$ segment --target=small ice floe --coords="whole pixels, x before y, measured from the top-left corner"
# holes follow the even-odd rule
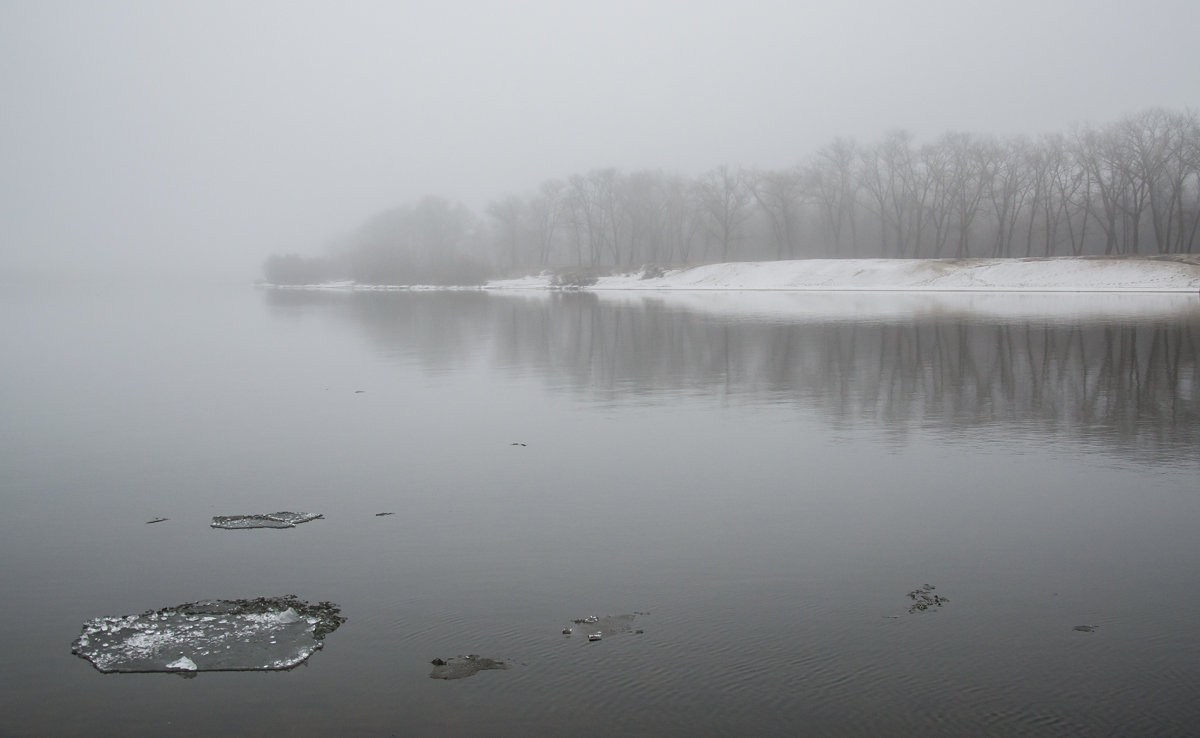
[[[168,518],[162,517],[156,517],[156,518],[146,521],[146,524],[152,524],[157,523],[164,522],[168,520]]]
[[[574,625],[587,625],[588,641],[597,641],[605,637],[634,632],[633,623],[635,616],[643,613],[632,613],[634,614],[610,615],[601,616],[591,615],[573,620]],[[568,633],[569,629],[563,632]]]
[[[72,645],[72,653],[88,660],[101,672],[180,672],[290,669],[305,661],[322,646],[325,636],[338,628],[345,620],[337,606],[328,602],[309,604],[291,595],[243,600],[198,601],[134,615],[96,618],[85,623],[81,634]]]
[[[210,527],[224,529],[281,528],[293,528],[299,524],[322,518],[322,514],[284,511],[266,514],[237,515],[229,516],[214,516]]]
[[[460,656],[446,660],[437,657],[431,661],[434,667],[430,674],[430,678],[447,680],[459,679],[472,676],[482,670],[503,670],[509,668],[504,662],[472,654],[464,657]]]
[[[927,583],[922,587],[908,593],[908,597],[913,600],[913,604],[908,608],[908,613],[924,612],[931,611],[934,607],[939,608],[949,601],[948,598],[933,593],[936,588],[932,585]]]

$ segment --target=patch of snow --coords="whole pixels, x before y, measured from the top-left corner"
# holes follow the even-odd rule
[[[194,661],[185,656],[183,656],[177,660],[166,665],[166,669],[178,670],[195,671],[197,670],[197,666]]]
[[[1200,292],[1200,264],[1167,259],[1137,258],[1058,257],[1022,259],[816,259],[785,261],[721,263],[668,271],[647,279],[643,272],[599,277],[593,285],[576,288],[591,291],[618,290],[705,290],[987,292]],[[486,285],[489,290],[522,289],[552,289],[552,274],[545,272],[517,279],[491,281]]]

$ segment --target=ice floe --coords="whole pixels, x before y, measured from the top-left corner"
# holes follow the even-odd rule
[[[284,511],[266,514],[260,514],[225,516],[214,516],[210,527],[226,529],[281,528],[293,528],[299,524],[322,518],[322,514]]]
[[[466,656],[459,656],[446,660],[437,657],[431,662],[434,667],[431,671],[430,678],[447,680],[460,679],[472,676],[482,670],[501,670],[509,668],[505,662],[479,656],[474,654]]]
[[[291,595],[243,600],[210,600],[187,603],[134,615],[100,617],[87,621],[72,646],[72,653],[90,661],[100,672],[169,672],[283,670],[297,666],[322,647],[325,636],[339,627],[345,620],[337,606],[328,602],[309,604]]]

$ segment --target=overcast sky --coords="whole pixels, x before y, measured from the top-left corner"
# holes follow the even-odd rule
[[[950,129],[1001,135],[1066,130],[1072,122],[1106,123],[1149,106],[1200,108],[1199,1],[1003,0],[755,2],[751,0],[458,2],[256,1],[0,0],[0,273],[19,274],[37,268],[108,272],[138,265],[138,271],[218,273],[249,281],[270,252],[314,253],[376,211],[432,193],[463,202],[479,212],[488,200],[593,167],[656,168],[693,174],[720,164],[790,166],[838,135],[871,142],[891,128],[906,128],[926,140]]]

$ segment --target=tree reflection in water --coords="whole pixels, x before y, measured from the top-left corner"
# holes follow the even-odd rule
[[[855,319],[819,317],[752,319],[651,299],[613,301],[585,292],[494,295],[486,292],[337,292],[267,291],[268,304],[281,316],[328,309],[361,327],[377,350],[441,373],[485,357],[493,371],[540,375],[553,391],[570,392],[598,402],[654,404],[696,395],[725,403],[790,403],[816,411],[834,425],[873,421],[900,435],[917,426],[952,433],[1018,424],[1027,431],[1152,452],[1194,447],[1200,427],[1200,386],[1196,372],[1200,353],[1200,315],[1192,306],[1176,315],[1122,320],[995,318],[932,314]]]

